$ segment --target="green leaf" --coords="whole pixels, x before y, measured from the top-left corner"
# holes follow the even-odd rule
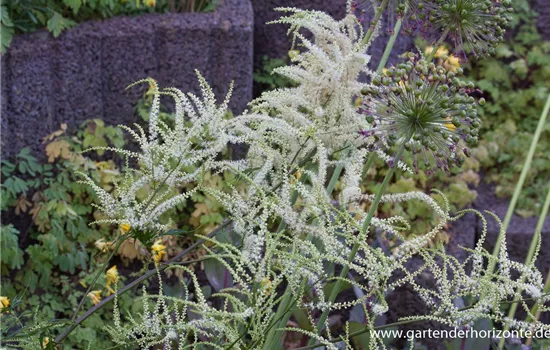
[[[14,29],[10,27],[5,26],[4,24],[0,24],[0,37],[1,45],[0,50],[2,54],[6,53],[6,52],[10,45],[14,34]]]
[[[52,33],[54,37],[58,37],[63,30],[67,29],[72,27],[77,24],[73,21],[69,19],[63,17],[63,16],[56,12],[54,12],[54,15],[48,20],[47,25],[47,29]]]
[[[370,331],[367,331],[363,333],[352,338],[352,340],[355,346],[355,349],[362,350],[368,349],[369,348],[370,338]],[[349,327],[350,333],[352,333],[357,332],[365,330],[365,326],[363,324],[355,322],[351,322],[349,323]]]
[[[13,27],[13,22],[12,22],[6,6],[1,6],[0,9],[0,21],[3,26],[9,27]],[[4,30],[4,28],[1,29]]]
[[[188,232],[184,230],[180,229],[172,229],[159,235],[157,236],[159,237],[171,235],[179,236],[183,236],[183,234],[187,234]]]
[[[81,0],[63,0],[63,3],[68,6],[72,9],[75,15],[77,14],[82,4]]]
[[[0,239],[1,243],[0,248],[0,253],[2,264],[8,265],[12,269],[20,269],[24,262],[24,255],[23,251],[19,248],[18,239],[19,232],[12,224],[0,227],[0,231],[1,235]]]
[[[217,293],[220,289],[231,287],[233,284],[233,278],[231,274],[222,263],[215,259],[208,259],[204,261],[204,271],[209,282]]]

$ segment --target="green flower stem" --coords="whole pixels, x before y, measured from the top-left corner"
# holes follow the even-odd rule
[[[377,192],[362,226],[358,238],[357,236],[358,241],[365,239],[366,234],[370,225],[370,223],[376,211],[381,198],[385,191],[385,190],[394,174],[403,153],[405,143],[403,143],[397,153],[393,167],[390,168]],[[331,292],[328,302],[330,304],[334,302],[341,290],[343,284],[343,280],[347,275],[349,271],[349,265],[343,266],[343,267],[338,280]],[[316,333],[320,334],[324,326],[330,309],[323,310],[323,312],[318,321],[316,328]],[[360,245],[359,243],[355,243],[348,258],[348,262],[353,261],[359,249]],[[315,343],[315,339],[311,338],[308,345],[312,345]]]
[[[376,157],[375,153],[371,153],[368,158],[367,162],[363,168],[363,172],[362,173],[361,178],[363,181],[366,177],[368,171],[372,166]]]
[[[399,18],[396,23],[394,27],[393,33],[390,38],[386,46],[385,50],[377,68],[376,74],[381,74],[384,67],[385,67],[390,55],[394,45],[397,37],[400,31],[402,24],[402,18]]]
[[[526,259],[525,264],[530,265],[534,264],[534,259],[533,261],[535,251],[540,241],[541,232],[546,218],[550,207],[550,190],[549,188],[548,193],[537,224]],[[508,315],[508,319],[513,319],[517,310],[518,302],[511,305]],[[499,344],[499,348],[502,349],[504,348],[505,338],[501,338]],[[504,331],[508,331],[510,327],[510,323],[509,322],[505,324]],[[526,277],[522,276],[519,283],[523,283]]]
[[[367,32],[361,44],[368,45],[374,33],[375,29],[379,22],[383,13],[388,5],[389,1],[390,0],[383,0],[375,16],[375,17],[371,23]]]
[[[519,196],[528,173],[533,159],[537,144],[544,128],[550,109],[550,95],[549,95],[542,113],[532,141],[524,164],[512,198],[509,205],[503,222],[503,228],[499,234],[492,254],[494,258],[498,257],[500,246],[502,242],[504,233],[505,233],[508,227],[515,209]],[[497,259],[492,259],[489,263],[487,274],[493,274]]]
[[[449,33],[450,29],[448,27],[442,34],[440,38],[437,41],[432,47],[432,51],[430,52],[426,58],[427,63],[428,62],[431,62],[437,52],[439,48],[447,37]]]
[[[328,186],[327,185],[327,190],[326,188],[328,194],[331,195],[337,183],[341,173],[343,169],[343,165],[339,164],[340,165],[337,165],[334,171]]]

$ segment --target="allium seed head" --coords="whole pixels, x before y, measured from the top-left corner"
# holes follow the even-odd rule
[[[455,77],[463,72],[459,69],[456,74],[416,56],[411,54],[409,61],[390,68],[383,75],[374,77],[373,84],[369,89],[377,92],[364,99],[365,103],[362,107],[367,121],[372,125],[372,129],[360,131],[363,136],[372,138],[381,149],[390,150],[400,145],[405,145],[405,149],[414,154],[414,168],[418,170],[418,155],[422,154],[422,160],[426,168],[432,168],[433,162],[437,168],[448,171],[453,164],[460,166],[463,161],[463,156],[468,156],[469,150],[463,146],[463,142],[470,146],[476,145],[480,121],[477,115],[476,102],[474,98],[468,95],[474,88],[473,84],[461,80]]]
[[[424,0],[426,21],[422,30],[426,37],[430,38],[434,41],[441,40],[443,35],[452,40],[458,51],[470,52],[476,56],[485,56],[493,53],[496,46],[503,39],[504,29],[512,19],[509,14],[512,10],[509,0]]]
[[[387,24],[392,28],[397,18],[401,18],[408,21],[417,17],[413,15],[417,12],[409,10],[424,6],[422,4],[418,4],[419,0],[389,0],[385,12],[388,19]],[[354,0],[349,1],[348,12],[355,15],[359,21],[367,25],[372,25],[371,19],[372,21],[383,2],[382,0]],[[424,0],[420,0],[421,3]]]

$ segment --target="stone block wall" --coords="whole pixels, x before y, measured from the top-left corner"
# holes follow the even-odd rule
[[[235,89],[230,108],[237,113],[242,112],[252,96],[253,36],[253,11],[249,0],[224,0],[214,13],[149,14],[133,17],[117,17],[102,21],[89,21],[63,33],[57,39],[45,31],[15,36],[7,54],[2,57],[1,87],[2,97],[2,157],[10,157],[26,146],[30,147],[35,155],[42,155],[41,138],[58,129],[61,123],[68,123],[70,128],[89,118],[102,118],[109,124],[130,124],[136,122],[135,105],[146,87],[136,87],[125,91],[126,86],[147,76],[156,79],[162,87],[174,86],[185,91],[198,92],[198,84],[194,70],[198,69],[210,83],[219,99],[223,100],[231,82],[235,80]]]

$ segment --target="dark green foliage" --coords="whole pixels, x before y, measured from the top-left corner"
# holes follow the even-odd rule
[[[92,205],[96,200],[94,191],[87,185],[78,182],[81,178],[75,172],[85,172],[107,191],[114,190],[114,183],[121,175],[119,160],[113,153],[100,150],[80,153],[91,147],[126,147],[126,142],[120,129],[105,125],[100,118],[84,122],[76,133],[69,133],[66,124],[46,138],[45,150],[48,162],[39,162],[27,149],[23,149],[12,161],[2,160],[1,209],[5,224],[1,228],[1,255],[2,295],[11,299],[10,312],[2,321],[2,336],[13,335],[21,321],[26,325],[35,321],[42,323],[55,319],[64,320],[70,318],[96,273],[100,270],[109,253],[102,253],[96,244],[101,239],[108,243],[116,237],[118,228],[111,225],[88,225],[95,220],[100,219],[99,214]],[[167,232],[161,236],[169,241],[170,257],[195,240],[194,234],[208,233],[221,223],[226,215],[221,204],[201,191],[197,191],[189,202],[166,214],[177,223],[177,228]],[[106,349],[110,344],[101,328],[112,320],[112,304],[86,320],[78,331],[72,333],[65,344],[71,348],[83,348],[76,345],[92,343]],[[129,262],[134,261],[130,269],[121,272],[122,281],[129,274],[135,273],[143,264],[136,261],[136,247],[130,243],[121,248],[117,258],[109,263],[108,268],[116,264],[120,269]],[[205,174],[203,181],[208,187],[229,190],[233,188],[227,184],[235,182],[234,176],[228,172],[223,174]],[[137,295],[130,293],[122,296],[120,307],[123,311],[138,304],[131,302]],[[151,102],[147,97],[141,101],[136,113],[145,118]],[[103,272],[91,290],[103,290],[104,297],[107,293],[105,276]],[[37,335],[51,338],[59,333],[57,329],[42,329],[43,333]],[[173,115],[164,112],[161,116],[166,123],[171,123]],[[83,310],[93,306],[87,297]],[[142,241],[145,245],[153,243]]]
[[[277,88],[281,88],[291,86],[292,84],[289,80],[284,77],[274,73],[274,69],[284,66],[288,65],[288,60],[284,58],[271,58],[267,56],[262,56],[262,69],[254,71],[253,77],[254,81],[262,91],[267,90],[272,90]]]
[[[536,15],[525,0],[514,0],[515,12],[511,37],[497,48],[495,57],[471,62],[469,67],[470,77],[486,95],[487,103],[481,112],[483,121],[480,146],[475,152],[485,169],[488,179],[496,184],[496,195],[503,197],[511,197],[523,165],[525,153],[529,148],[541,112],[550,90],[550,42],[542,39],[536,28]],[[538,144],[531,169],[518,204],[518,213],[525,216],[537,215],[543,202],[545,193],[539,190],[546,186],[550,178],[550,155],[547,151],[550,147],[550,125],[547,125]]]
[[[2,295],[18,301],[9,316],[19,318],[35,318],[38,322],[69,318],[83,296],[85,288],[74,288],[79,284],[83,286],[91,282],[90,275],[98,271],[101,258],[93,244],[99,238],[113,235],[112,228],[101,226],[89,226],[88,223],[94,220],[94,209],[90,204],[96,200],[94,192],[85,185],[79,183],[75,171],[82,171],[101,182],[103,186],[110,187],[117,171],[113,160],[95,161],[80,154],[83,149],[96,144],[124,145],[121,130],[104,126],[101,120],[86,122],[76,138],[66,136],[66,126],[50,135],[46,149],[49,163],[43,164],[30,154],[29,149],[23,149],[13,161],[2,160],[1,210],[5,220],[11,224],[1,226]],[[86,322],[84,332],[75,332],[69,341],[73,345],[91,341],[106,345],[99,335],[105,317],[111,317],[107,309]],[[2,333],[13,335],[14,330],[3,327]],[[122,303],[128,305],[128,298],[123,298]],[[16,228],[15,222],[24,223]]]

